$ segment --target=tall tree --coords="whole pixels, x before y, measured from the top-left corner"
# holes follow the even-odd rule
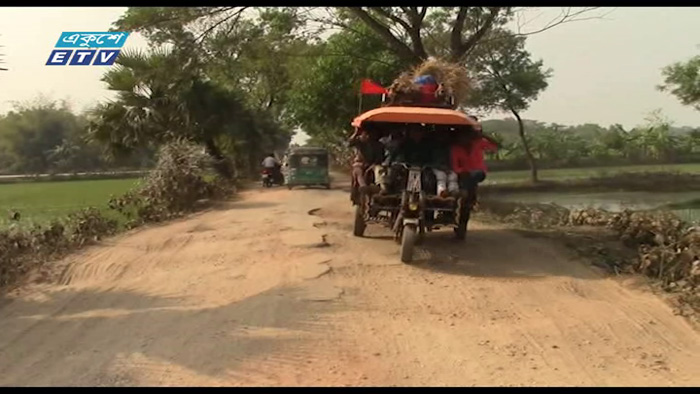
[[[551,75],[551,69],[544,69],[542,60],[536,61],[532,60],[531,55],[524,47],[525,38],[499,31],[498,38],[481,47],[470,63],[470,67],[473,71],[478,84],[470,99],[470,104],[476,107],[510,112],[517,120],[519,133],[525,153],[531,168],[531,182],[538,182],[537,164],[529,143],[520,113],[528,108],[530,104],[548,85],[547,80]]]
[[[524,11],[524,8],[502,7],[349,7],[328,9],[326,16],[315,18],[325,26],[334,26],[346,30],[351,29],[350,22],[358,21],[366,25],[377,38],[381,39],[387,49],[406,62],[416,65],[430,56],[439,56],[455,62],[464,61],[469,55],[493,30],[503,28],[510,22],[514,22],[515,16]],[[524,32],[518,27],[516,34],[523,35],[534,34],[564,23],[588,19],[585,15],[597,7],[577,9],[567,7],[561,9],[561,13],[544,26],[534,31]]]
[[[664,68],[662,72],[664,79],[664,84],[657,86],[659,90],[669,92],[678,98],[682,104],[694,107],[696,110],[700,110],[700,56],[696,56],[685,62],[680,62],[672,64]]]
[[[304,67],[305,54],[314,47],[308,42],[295,8],[234,7],[197,7],[183,8],[161,7],[154,8],[132,7],[115,23],[115,28],[142,32],[154,48],[166,43],[176,48],[181,58],[180,64],[196,63],[201,77],[210,83],[237,94],[246,113],[237,124],[248,123],[250,127],[230,126],[237,131],[236,137],[241,141],[229,141],[217,137],[219,144],[232,152],[236,150],[238,154],[237,161],[247,167],[257,163],[262,150],[274,150],[288,143],[294,123],[287,108],[288,94],[291,84]],[[253,140],[262,142],[260,148],[250,144]]]

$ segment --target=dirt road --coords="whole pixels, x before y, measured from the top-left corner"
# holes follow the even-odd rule
[[[248,385],[477,386],[565,385],[700,386],[700,335],[654,295],[605,277],[550,241],[525,237],[499,228],[474,223],[467,241],[458,244],[447,231],[431,234],[413,266],[399,263],[397,248],[384,229],[370,227],[366,239],[351,236],[351,209],[346,191],[276,189],[250,192],[223,208],[160,227],[141,230],[111,240],[72,257],[37,276],[34,283],[2,300],[0,307],[0,385],[39,386]]]

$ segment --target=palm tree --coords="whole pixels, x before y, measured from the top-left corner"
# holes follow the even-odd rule
[[[126,51],[117,59],[117,67],[107,72],[103,79],[111,90],[117,93],[117,101],[99,106],[93,113],[90,127],[92,138],[108,144],[113,153],[129,153],[137,147],[146,145],[155,146],[169,140],[183,138],[202,144],[217,163],[216,169],[223,177],[231,178],[235,172],[220,146],[228,146],[248,156],[242,162],[256,166],[263,148],[270,148],[279,142],[274,138],[283,134],[264,116],[258,116],[247,108],[238,93],[222,87],[206,77],[195,60],[180,57],[178,52],[160,50],[148,54],[138,51]]]

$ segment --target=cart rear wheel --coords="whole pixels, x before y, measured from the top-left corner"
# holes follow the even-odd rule
[[[458,225],[454,230],[455,235],[458,240],[463,240],[466,238],[467,232],[468,223],[470,218],[470,211],[468,208],[465,213],[463,213],[459,223],[458,224]]]
[[[364,217],[364,211],[362,202],[362,198],[360,203],[355,206],[355,213],[354,224],[353,235],[357,237],[362,237],[366,228],[366,225]]]
[[[401,242],[400,253],[401,262],[408,263],[412,262],[413,256],[414,247],[416,242],[417,235],[416,226],[411,224],[404,225]]]

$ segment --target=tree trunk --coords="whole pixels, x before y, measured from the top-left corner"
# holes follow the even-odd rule
[[[207,153],[214,159],[214,164],[213,166],[215,170],[219,175],[228,180],[232,180],[234,177],[234,172],[230,161],[226,158],[218,147],[212,139],[208,139],[204,141],[204,142]]]
[[[517,120],[519,129],[519,134],[521,138],[526,155],[527,158],[530,165],[531,173],[531,183],[538,183],[538,174],[536,161],[531,151],[525,134],[524,125],[522,120],[518,112],[511,108],[510,110]]]

